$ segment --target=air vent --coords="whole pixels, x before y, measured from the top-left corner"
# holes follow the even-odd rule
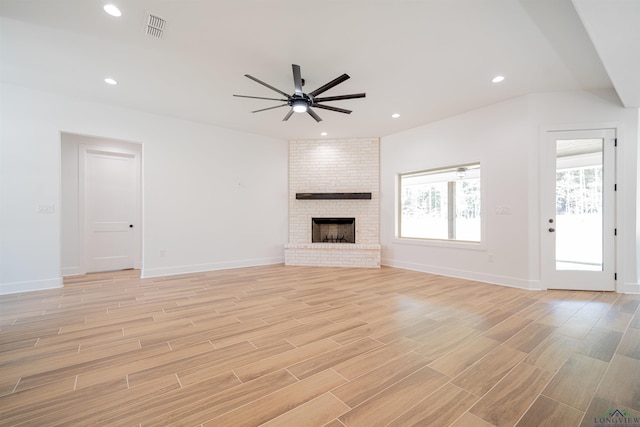
[[[159,39],[163,38],[164,32],[166,25],[166,20],[155,15],[149,13],[146,26],[146,34]]]

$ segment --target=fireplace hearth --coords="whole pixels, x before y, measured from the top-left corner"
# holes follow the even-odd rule
[[[312,243],[355,243],[355,218],[312,218]]]

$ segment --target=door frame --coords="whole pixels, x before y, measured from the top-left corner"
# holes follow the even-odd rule
[[[79,192],[78,196],[79,218],[79,246],[82,268],[85,274],[88,272],[89,263],[87,250],[88,228],[89,226],[86,213],[87,209],[86,192],[86,173],[87,155],[90,153],[94,154],[99,153],[130,156],[134,158],[135,172],[135,186],[134,190],[135,194],[134,210],[133,245],[133,269],[141,269],[141,240],[142,236],[141,232],[142,226],[141,217],[141,151],[133,149],[104,145],[90,144],[78,144],[78,150]]]
[[[536,226],[539,245],[539,264],[540,284],[539,289],[553,289],[551,281],[547,275],[544,267],[545,259],[545,238],[548,233],[547,228],[544,198],[545,198],[545,174],[550,166],[546,164],[549,155],[548,148],[548,140],[550,132],[595,131],[609,130],[613,131],[617,147],[622,143],[623,127],[622,122],[597,122],[589,124],[582,123],[576,124],[552,125],[541,126],[539,138],[539,161],[538,170],[539,200],[539,211]],[[623,268],[623,257],[619,255],[621,251],[622,239],[616,238],[624,232],[623,227],[621,203],[619,192],[615,191],[613,195],[613,220],[617,233],[613,240],[613,263],[614,267],[612,272],[615,276],[614,283],[614,291],[618,292],[625,280],[622,276]],[[617,148],[613,151],[614,185],[622,182],[622,173]]]
[[[71,157],[61,156],[60,166],[70,172],[65,175],[70,176],[73,181],[66,181],[61,178],[60,202],[60,238],[59,243],[61,252],[60,263],[60,277],[87,274],[87,267],[85,249],[85,218],[84,177],[80,172],[84,162],[81,145],[95,150],[136,155],[136,208],[134,233],[134,269],[142,269],[143,263],[143,238],[144,234],[143,211],[143,143],[79,134],[60,130],[61,151],[68,152]],[[67,256],[61,256],[66,249]]]

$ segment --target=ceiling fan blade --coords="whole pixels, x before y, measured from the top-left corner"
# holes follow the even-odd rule
[[[310,108],[308,108],[307,111],[307,113],[313,117],[316,121],[317,122],[319,122],[323,120]]]
[[[302,90],[302,83],[301,70],[299,65],[293,64],[292,63],[293,74],[295,93],[300,95],[303,93]]]
[[[314,98],[314,102],[323,102],[340,100],[349,99],[363,98],[366,97],[366,93],[356,93],[358,94],[341,95],[328,97]]]
[[[282,121],[286,121],[291,117],[294,112],[292,108],[285,116]]]
[[[353,111],[341,108],[330,106],[323,105],[319,104],[315,104],[312,106],[319,108],[347,114],[349,114]]]
[[[238,95],[235,94],[232,96],[237,97],[247,98],[256,99],[270,100],[279,101],[289,101],[286,99],[273,98],[261,97],[254,96]]]
[[[253,111],[251,112],[254,113],[255,113],[269,110],[282,107],[288,105],[288,103],[286,103],[284,104],[275,106],[261,109]]]
[[[309,95],[313,97],[314,97],[324,92],[341,83],[350,78],[350,76],[346,74],[344,74],[328,83],[313,91],[308,94]]]
[[[289,98],[290,95],[256,78],[248,74],[245,74],[246,77],[266,87],[279,93],[288,98]]]

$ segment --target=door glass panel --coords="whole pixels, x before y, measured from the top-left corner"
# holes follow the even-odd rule
[[[603,139],[574,139],[570,140],[556,140],[556,222],[548,225],[555,229],[556,270],[578,270],[599,271],[603,270],[603,153]]]

